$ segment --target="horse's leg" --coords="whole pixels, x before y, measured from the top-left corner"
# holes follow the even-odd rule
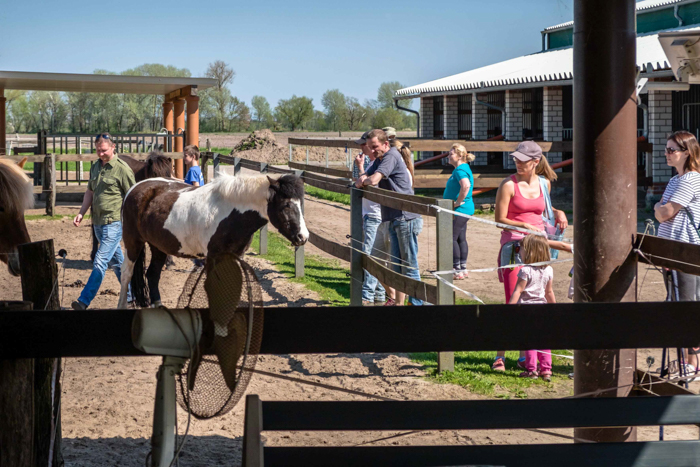
[[[126,309],[128,305],[127,301],[129,285],[133,276],[135,264],[141,254],[143,254],[144,244],[138,246],[126,251],[125,257],[121,269],[121,287],[118,305],[118,309]]]
[[[163,252],[152,245],[150,245],[151,251],[151,260],[146,275],[150,294],[151,304],[153,306],[157,306],[161,305],[161,298],[158,286],[162,270],[166,262],[167,255]]]

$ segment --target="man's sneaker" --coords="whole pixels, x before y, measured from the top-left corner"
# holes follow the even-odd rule
[[[71,302],[71,307],[76,311],[83,311],[87,309],[87,305],[86,305],[82,302],[78,300]]]

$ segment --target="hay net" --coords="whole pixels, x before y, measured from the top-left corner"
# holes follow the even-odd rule
[[[203,318],[204,328],[202,339],[195,349],[193,358],[187,362],[180,375],[177,387],[177,401],[184,410],[190,410],[193,416],[200,419],[206,419],[228,413],[243,396],[256,364],[262,338],[263,320],[262,292],[254,271],[248,264],[233,255],[225,254],[208,260],[204,267],[196,267],[188,278],[178,301],[178,308],[199,309]]]

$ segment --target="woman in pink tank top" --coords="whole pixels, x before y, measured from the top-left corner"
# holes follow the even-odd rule
[[[515,152],[511,154],[516,166],[517,173],[503,180],[496,195],[495,221],[500,223],[530,230],[544,231],[544,223],[542,215],[545,209],[545,202],[539,177],[541,174],[547,181],[547,190],[551,192],[551,181],[556,180],[557,176],[542,153],[540,146],[535,141],[525,141],[519,144]],[[520,241],[527,234],[516,231],[503,229],[501,237],[498,265],[503,266],[510,264],[522,264],[519,253]],[[499,280],[504,283],[505,303],[509,303],[518,279],[517,275],[521,268],[516,266],[511,269],[499,269]],[[569,226],[565,212],[553,209],[556,221],[562,230]],[[493,366],[494,370],[505,371],[505,351],[499,351]]]

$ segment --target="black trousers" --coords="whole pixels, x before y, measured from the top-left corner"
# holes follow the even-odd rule
[[[466,266],[468,254],[468,244],[466,238],[467,223],[469,219],[458,216],[453,216],[453,269],[466,269]]]

